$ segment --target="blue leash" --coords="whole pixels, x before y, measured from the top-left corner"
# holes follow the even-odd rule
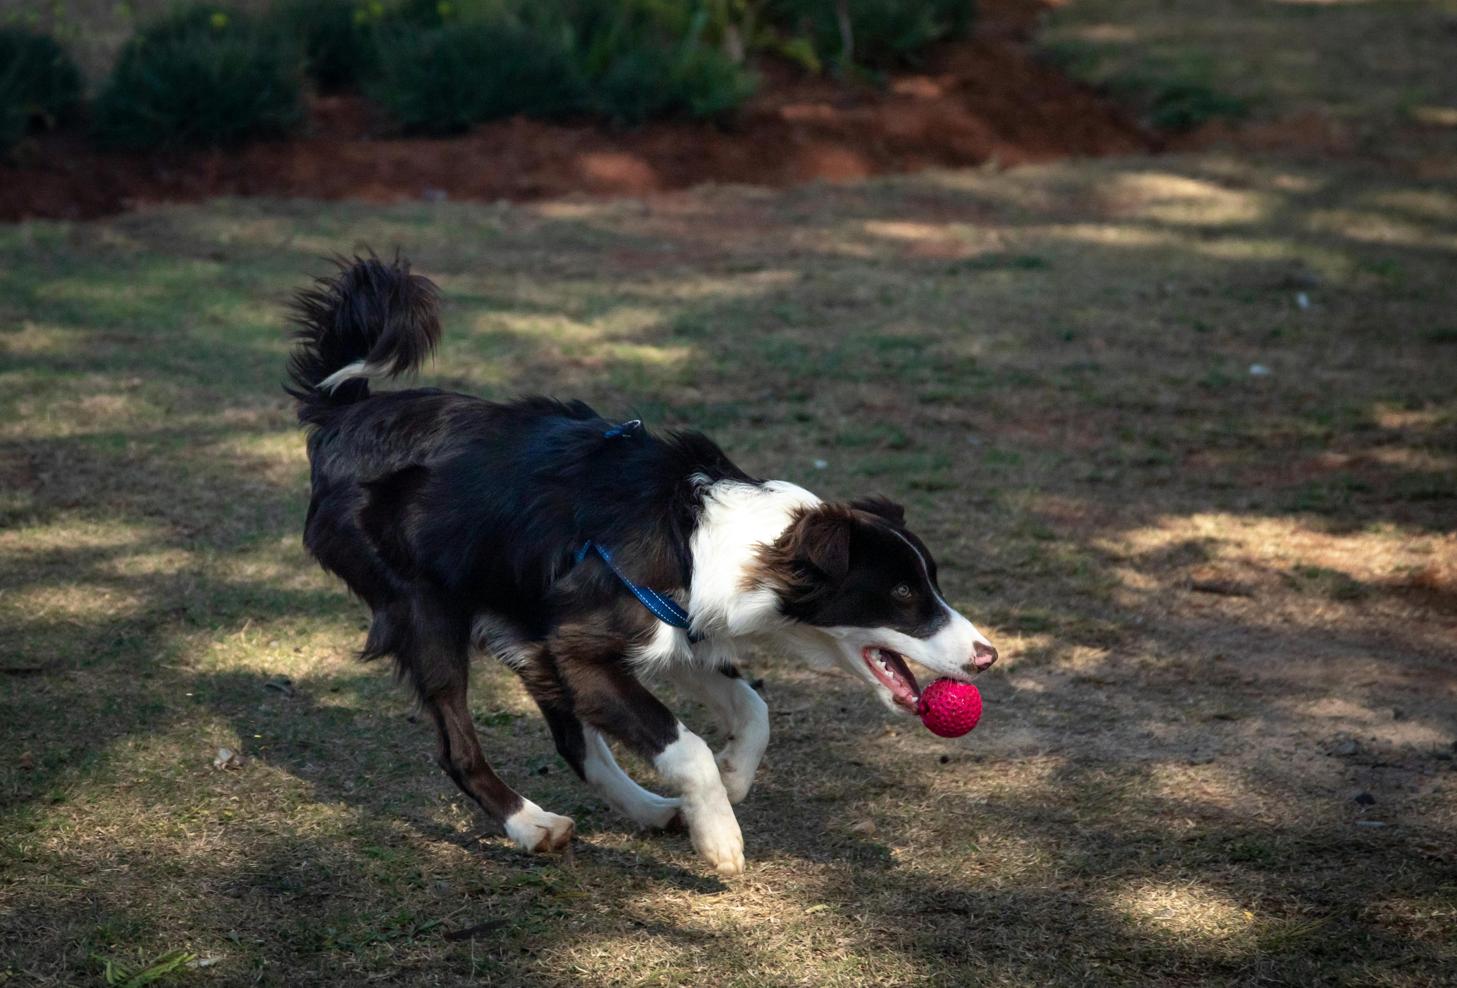
[[[672,627],[686,630],[691,626],[687,611],[675,601],[660,592],[634,583],[617,564],[611,552],[599,542],[589,539],[575,553],[575,562],[580,565],[590,553],[595,553],[608,568],[642,605],[660,621]],[[603,433],[604,438],[617,438],[634,435],[642,428],[641,420],[635,419],[615,426]],[[690,641],[697,641],[700,637],[690,634]]]
[[[576,561],[580,564],[589,553],[595,553],[635,598],[659,620],[673,627],[686,630],[691,625],[686,611],[672,599],[657,591],[636,584],[620,569],[609,550],[599,543],[589,540],[576,552]]]

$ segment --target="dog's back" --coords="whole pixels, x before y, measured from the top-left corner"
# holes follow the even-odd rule
[[[768,636],[815,662],[837,662],[872,685],[891,708],[914,711],[918,690],[905,656],[945,674],[965,675],[989,665],[996,652],[940,594],[930,553],[905,526],[902,509],[882,499],[830,504],[792,483],[751,479],[697,432],[655,436],[636,422],[613,425],[584,405],[539,397],[499,403],[428,388],[372,394],[369,382],[416,369],[440,339],[435,288],[405,265],[359,258],[300,296],[295,315],[300,329],[287,387],[309,432],[312,491],[304,542],[322,565],[341,576],[374,612],[362,656],[392,656],[437,728],[439,765],[520,845],[531,850],[557,850],[571,841],[573,822],[523,798],[494,773],[481,751],[467,702],[471,645],[482,645],[513,668],[541,710],[564,760],[611,804],[642,826],[667,827],[681,814],[696,847],[723,876],[743,870],[742,837],[729,803],[746,796],[768,739],[767,708],[732,665],[739,642]],[[718,756],[640,681],[645,669],[665,673],[720,716],[729,740]],[[604,738],[613,737],[650,762],[681,798],[668,800],[642,789],[618,767]]]
[[[643,583],[684,586],[689,573],[688,538],[696,508],[692,478],[748,480],[711,441],[693,432],[658,438],[643,430],[617,430],[585,404],[535,397],[500,403],[429,388],[371,394],[370,381],[412,371],[432,352],[440,337],[435,288],[399,260],[389,264],[372,257],[354,262],[301,296],[295,310],[299,345],[290,366],[289,393],[299,399],[299,420],[311,427],[312,498],[303,541],[324,567],[338,575],[377,612],[365,655],[399,654],[408,601],[425,591],[447,604],[454,622],[465,627],[480,613],[507,615],[533,637],[543,636],[553,621],[553,589],[585,541],[609,533]]]

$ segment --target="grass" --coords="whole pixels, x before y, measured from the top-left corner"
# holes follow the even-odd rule
[[[1201,157],[915,177],[855,187],[685,192],[645,212],[632,203],[356,206],[244,201],[152,210],[85,225],[33,223],[0,231],[4,293],[0,627],[4,636],[0,968],[25,983],[69,983],[169,964],[182,981],[352,983],[365,978],[590,984],[1023,984],[1094,980],[1436,984],[1452,966],[1453,860],[1450,663],[1456,406],[1441,341],[1453,233],[1442,218],[1403,215],[1399,237],[1371,239],[1369,221],[1410,187],[1383,172]],[[798,669],[785,656],[751,656],[775,712],[776,739],[761,786],[743,807],[751,873],[727,886],[705,875],[683,837],[634,834],[570,778],[517,685],[490,663],[481,663],[472,702],[493,760],[538,802],[577,817],[584,840],[572,861],[525,858],[489,836],[429,760],[429,732],[384,671],[353,664],[364,615],[301,554],[307,465],[280,391],[283,300],[328,250],[404,244],[449,297],[447,342],[430,380],[493,395],[539,386],[665,427],[704,422],[754,472],[799,480],[831,496],[881,490],[902,499],[941,558],[947,592],[990,631],[1008,659],[983,683],[989,712],[976,734],[951,744],[887,719],[855,683]],[[965,264],[922,257],[917,245],[961,214]],[[1285,279],[1295,269],[1319,276],[1313,307],[1293,314]],[[1359,736],[1355,756],[1330,755],[1331,737]],[[213,770],[218,747],[241,753],[240,767]],[[1457,203],[1453,190],[1424,187],[1432,202]],[[1399,284],[1369,273],[1399,264]]]
[[[1280,122],[1289,143],[1383,152],[1400,158],[1432,144],[1449,153],[1457,146],[1452,108],[1457,107],[1457,79],[1446,69],[1452,20],[1457,13],[1454,0],[1356,0],[1349,2],[1269,2],[1265,0],[1078,0],[1055,6],[1040,37],[1045,47],[1077,76],[1129,98],[1150,117],[1185,126],[1231,117]]]
[[[1457,243],[1457,183],[1421,153],[1340,161],[1208,154],[955,173],[773,192],[721,188],[625,202],[358,205],[240,200],[146,210],[103,221],[0,227],[0,982],[20,984],[320,984],[699,985],[1450,984],[1457,973],[1457,705],[1452,688],[1457,619],[1457,429],[1450,280]],[[760,783],[741,810],[751,870],[730,884],[708,876],[682,835],[637,835],[570,778],[519,687],[492,662],[479,662],[471,703],[497,769],[545,807],[577,817],[581,839],[572,859],[527,859],[490,835],[430,760],[431,734],[385,671],[353,663],[364,614],[299,548],[308,468],[282,392],[283,303],[331,251],[402,245],[447,293],[447,339],[428,381],[500,397],[535,388],[586,398],[611,415],[708,428],[746,468],[840,497],[879,490],[901,499],[939,558],[947,594],[987,630],[1005,657],[982,683],[987,713],[976,733],[951,743],[889,718],[855,683],[757,653],[776,733]],[[1360,3],[1299,13],[1268,3],[1198,41],[1216,52],[1296,16],[1337,25],[1387,9]],[[1367,30],[1370,93],[1349,109],[1362,131],[1391,135],[1388,64],[1372,57],[1390,38]],[[1152,30],[1164,15],[1118,21],[1101,0],[1066,9]],[[1332,111],[1355,87],[1331,82]]]

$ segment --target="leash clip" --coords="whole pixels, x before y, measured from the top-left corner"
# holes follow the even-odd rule
[[[612,427],[603,433],[603,437],[610,439],[631,436],[635,434],[641,429],[643,424],[641,419],[634,419],[622,423]]]

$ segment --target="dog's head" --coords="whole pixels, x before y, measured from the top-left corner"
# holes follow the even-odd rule
[[[762,577],[778,598],[779,612],[791,621],[796,638],[869,684],[889,709],[914,713],[920,688],[907,662],[914,662],[935,675],[964,681],[993,664],[998,652],[967,618],[948,605],[938,585],[936,561],[923,542],[906,527],[903,508],[880,497],[839,504],[825,503],[801,510],[788,528],[761,554]]]

